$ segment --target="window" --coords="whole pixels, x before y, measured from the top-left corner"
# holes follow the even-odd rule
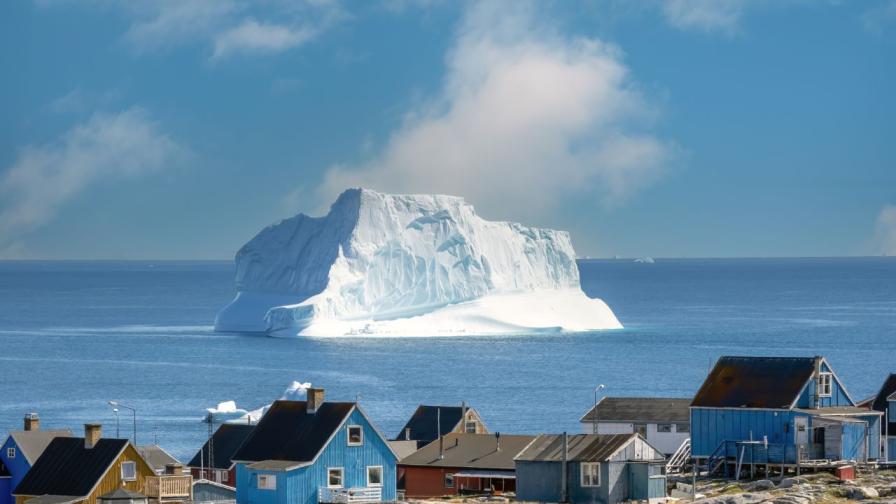
[[[355,425],[351,425],[347,427],[348,437],[348,446],[359,446],[363,444],[363,430],[361,426]]]
[[[664,423],[660,424],[657,424],[657,432],[662,433],[671,433],[672,431],[672,424]]]
[[[676,432],[681,433],[686,433],[690,431],[689,427],[689,423],[677,423],[679,424],[675,424],[676,430]]]
[[[277,484],[276,475],[264,474],[257,474],[257,488],[267,490],[276,490]]]
[[[367,487],[379,487],[383,485],[383,466],[367,466]]]
[[[447,488],[453,488],[454,486],[454,474],[448,473],[444,475],[444,487]]]
[[[16,448],[14,447],[11,447],[7,448],[7,458],[10,459],[14,459],[16,456]]]
[[[831,397],[832,393],[832,373],[820,373],[818,382],[819,396],[822,397]]]
[[[596,487],[600,486],[600,463],[594,462],[582,462],[580,466],[581,470],[581,487]]]
[[[465,424],[465,433],[476,433],[477,431],[477,422],[475,421],[466,421]]]
[[[136,463],[132,461],[124,461],[121,465],[121,478],[126,481],[133,481],[137,479],[136,470]]]
[[[646,428],[646,424],[634,424],[633,427],[634,432],[641,435],[641,436],[646,438],[646,433],[647,435]]]
[[[343,477],[344,473],[343,468],[328,468],[328,487],[333,488],[339,488],[343,487]]]

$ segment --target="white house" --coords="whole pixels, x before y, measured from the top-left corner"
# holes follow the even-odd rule
[[[690,436],[690,420],[689,407],[692,399],[678,398],[616,397],[604,397],[580,419],[583,432],[601,434],[625,434],[640,433],[648,443],[667,455],[673,454]]]

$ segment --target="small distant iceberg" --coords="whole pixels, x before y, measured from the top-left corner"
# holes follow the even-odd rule
[[[471,205],[459,197],[436,195],[389,195],[365,189],[351,189],[342,193],[324,217],[296,216],[264,229],[240,249],[235,258],[237,297],[219,312],[214,323],[217,331],[262,332],[276,336],[439,336],[573,332],[623,328],[613,313],[601,299],[590,298],[581,290],[575,252],[567,232],[525,226],[519,223],[488,221],[478,216]]]
[[[638,258],[635,258],[633,262],[637,263],[650,264],[654,264],[655,260],[651,257],[642,257]]]
[[[230,423],[253,424],[257,423],[270,407],[270,404],[260,407],[251,411],[237,407],[236,402],[232,400],[228,400],[217,404],[215,408],[207,408],[204,421],[208,422],[210,420],[214,423]],[[305,400],[307,396],[307,391],[312,387],[310,382],[304,382],[292,381],[279,397],[279,400]]]

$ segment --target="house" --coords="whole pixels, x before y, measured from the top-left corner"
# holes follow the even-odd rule
[[[650,445],[658,449],[665,455],[672,455],[690,436],[690,398],[617,397],[604,397],[580,419],[584,433],[599,434],[628,434],[637,433],[644,437]]]
[[[24,430],[10,432],[0,449],[0,504],[11,504],[15,502],[12,492],[25,476],[52,440],[57,437],[71,437],[71,430],[40,430],[40,419],[36,413],[29,413],[24,417]]]
[[[308,389],[306,401],[275,401],[233,456],[236,467],[237,502],[241,504],[292,504],[326,502],[375,502],[396,500],[396,457],[384,438],[356,402],[324,402],[324,389]]]
[[[452,432],[461,433],[485,433],[489,432],[477,411],[463,404],[459,406],[445,406],[423,405],[418,406],[412,416],[394,439],[396,441],[417,441],[417,448],[421,448],[442,436]]]
[[[878,453],[881,413],[856,406],[839,377],[823,357],[747,357],[725,356],[718,360],[691,403],[691,448],[693,457],[715,468],[727,468],[737,460],[739,465],[771,464],[794,465],[804,460],[859,461],[877,460]]]
[[[405,496],[410,498],[433,497],[466,493],[511,492],[516,489],[516,479],[514,457],[533,440],[535,436],[513,435],[456,433],[452,432],[430,443],[399,462],[399,477],[404,480]]]
[[[144,460],[153,470],[156,475],[164,475],[168,466],[177,465],[181,465],[178,460],[158,445],[146,445],[137,447],[137,451]]]
[[[206,480],[195,480],[193,483],[193,504],[200,504],[206,503],[211,504],[220,504],[228,502],[236,503],[236,492],[235,488],[224,484]]]
[[[99,497],[120,488],[135,492],[142,492],[146,486],[148,478],[155,477],[155,473],[128,440],[102,438],[100,424],[86,424],[84,437],[56,437],[48,445],[41,456],[14,491],[17,504],[65,504],[97,504]]]
[[[886,379],[877,394],[866,401],[868,408],[883,414],[883,421],[882,425],[883,435],[881,443],[881,460],[888,462],[896,461],[896,373],[892,373]]]
[[[236,483],[236,469],[232,459],[233,455],[242,444],[254,428],[255,425],[225,423],[220,426],[193,457],[188,464],[194,479],[212,481],[234,487]]]
[[[643,501],[658,502],[666,498],[666,479],[663,473],[665,459],[660,451],[648,443],[641,435],[637,434],[578,434],[570,436],[564,434],[540,435],[516,457],[517,491],[516,499],[520,501],[594,503],[608,504],[629,501]]]

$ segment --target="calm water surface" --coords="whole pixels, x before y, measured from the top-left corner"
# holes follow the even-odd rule
[[[604,382],[608,395],[692,396],[713,360],[723,354],[826,355],[856,399],[874,393],[887,372],[896,372],[896,259],[892,258],[818,259],[657,260],[653,265],[617,260],[580,261],[583,287],[588,294],[604,298],[627,328],[621,331],[552,336],[374,339],[277,339],[254,335],[213,333],[211,326],[216,311],[234,296],[230,262],[0,262],[0,434],[20,426],[24,412],[39,411],[44,426],[80,428],[87,421],[102,421],[107,433],[115,434],[115,417],[106,401],[114,399],[138,409],[138,443],[158,442],[178,457],[188,459],[205,437],[205,426],[198,421],[206,407],[230,398],[249,410],[271,401],[294,379],[325,387],[329,398],[349,400],[359,396],[366,410],[387,434],[393,435],[418,403],[460,403],[463,399],[477,408],[493,431],[525,433],[579,429],[577,421],[593,400],[593,385]],[[121,416],[121,436],[131,436],[130,417]]]

